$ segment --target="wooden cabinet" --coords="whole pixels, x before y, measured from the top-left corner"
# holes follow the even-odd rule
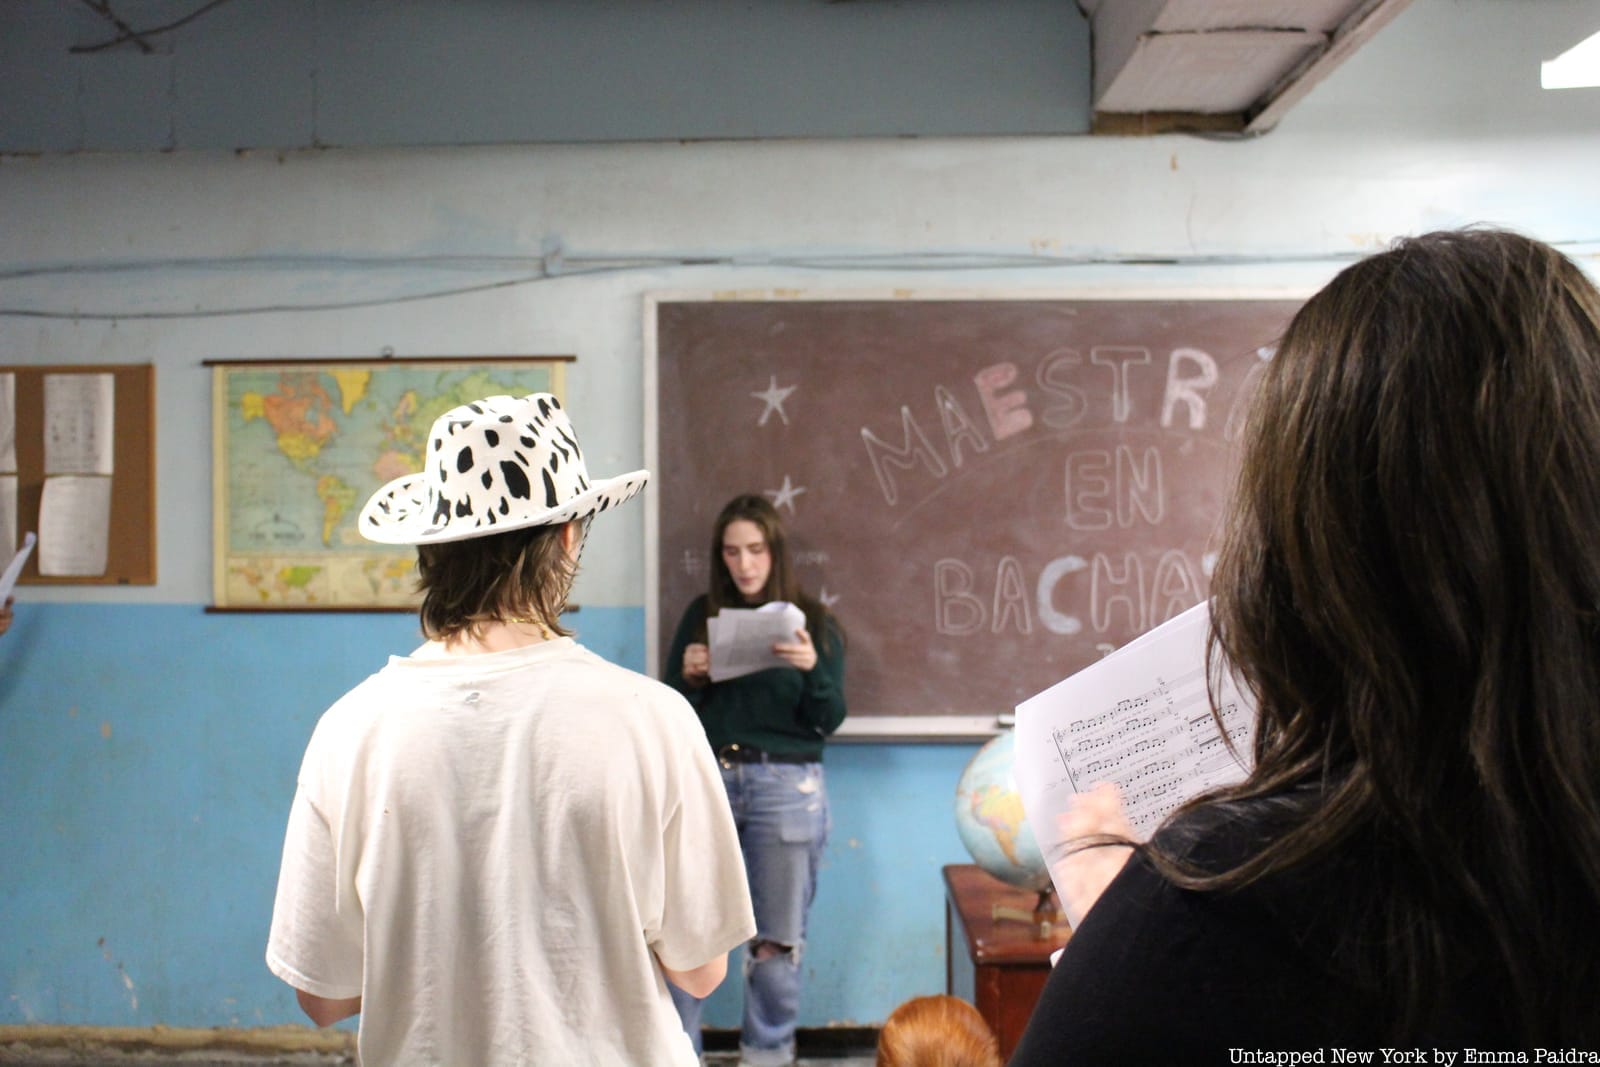
[[[973,864],[947,865],[942,869],[946,888],[947,992],[973,1002],[998,1038],[1002,1060],[1008,1060],[1017,1044],[1050,971],[1050,954],[1065,945],[1070,930],[1060,917],[1044,937],[1037,922],[1013,916],[1032,916],[1038,901],[1037,894],[1005,884]]]

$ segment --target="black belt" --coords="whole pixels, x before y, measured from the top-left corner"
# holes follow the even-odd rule
[[[820,754],[797,754],[768,752],[754,747],[737,743],[722,746],[716,750],[716,758],[723,767],[730,767],[737,763],[767,763],[802,764],[820,761]]]

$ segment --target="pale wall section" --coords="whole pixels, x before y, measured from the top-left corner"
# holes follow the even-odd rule
[[[68,51],[118,36],[89,6],[48,0],[8,0],[0,9],[0,152],[122,151],[749,138],[1084,133],[1089,121],[1089,41],[1087,24],[1071,0],[946,0],[899,3],[586,0],[575,2],[264,0],[224,5],[170,33],[153,36],[149,55],[128,44],[89,54]],[[121,0],[115,11],[135,29],[166,25],[197,9],[185,0]]]
[[[260,956],[284,815],[309,725],[330,699],[414,638],[409,621],[385,616],[209,616],[209,358],[573,352],[570,402],[594,471],[630,470],[645,461],[641,302],[655,289],[875,288],[1309,290],[1348,260],[1397,234],[1476,221],[1499,222],[1566,245],[1592,269],[1600,235],[1600,91],[1538,92],[1536,67],[1590,30],[1592,3],[1420,0],[1265,138],[1247,143],[1067,138],[688,144],[0,158],[0,361],[33,362],[153,361],[158,371],[159,585],[124,589],[22,588],[16,626],[0,643],[0,832],[7,844],[0,927],[0,1021],[191,1026],[278,1023],[296,1018],[291,997],[265,974]],[[948,806],[956,777],[973,746],[841,745],[828,757],[837,821],[806,965],[813,982],[802,1023],[880,1022],[901,999],[943,987],[940,863],[964,860]],[[644,670],[644,508],[632,505],[597,522],[577,594],[581,634],[602,653]],[[147,316],[310,303],[361,303],[348,309],[169,318]],[[515,283],[468,295],[398,302],[439,288]],[[721,993],[709,1020],[734,1025],[732,993]],[[1175,261],[1166,267],[1116,264],[1146,255]],[[837,256],[872,257],[871,269],[848,269]],[[964,270],[934,256],[970,255]]]

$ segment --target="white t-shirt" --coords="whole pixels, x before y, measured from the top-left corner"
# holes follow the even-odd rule
[[[363,997],[358,1043],[362,1063],[491,1067],[503,1064],[644,1065],[697,1063],[653,956],[672,970],[692,970],[754,936],[755,926],[737,836],[714,759],[692,708],[669,687],[605,661],[567,638],[510,651],[452,658],[435,643],[391,661],[325,712],[307,747],[290,816],[267,953],[268,968],[295,988],[327,998]]]

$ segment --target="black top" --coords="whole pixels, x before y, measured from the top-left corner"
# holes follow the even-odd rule
[[[1203,893],[1179,889],[1159,874],[1141,852],[1136,854],[1079,924],[1044,990],[1010,1063],[1015,1067],[1110,1064],[1288,1062],[1237,1057],[1237,1051],[1325,1051],[1322,1062],[1335,1062],[1334,1049],[1372,1051],[1388,1048],[1511,1050],[1519,1047],[1490,984],[1465,973],[1441,999],[1441,1015],[1413,1034],[1397,1033],[1398,996],[1391,990],[1360,987],[1340,961],[1374,949],[1361,920],[1384,878],[1376,850],[1354,846],[1310,870],[1270,877],[1238,891]],[[1218,871],[1250,855],[1263,840],[1259,821],[1190,817],[1158,838],[1165,846],[1186,838],[1190,843],[1180,850],[1201,868]]]
[[[693,688],[685,683],[682,672],[683,655],[687,645],[701,639],[705,629],[707,597],[701,595],[690,604],[678,626],[664,666],[664,680],[686,697],[699,715],[713,749],[734,743],[788,756],[821,760],[824,738],[838,728],[846,713],[843,691],[844,656],[842,635],[829,617],[826,635],[810,634],[818,656],[816,666],[806,673],[787,665]]]

